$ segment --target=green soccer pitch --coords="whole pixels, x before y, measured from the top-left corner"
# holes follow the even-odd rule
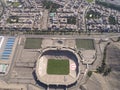
[[[42,39],[40,38],[26,38],[26,40],[25,44],[24,49],[37,49],[41,48]]]
[[[88,50],[95,50],[94,41],[93,39],[77,39],[76,42],[77,48],[80,49],[82,48]]]
[[[60,75],[68,75],[69,73],[69,60],[67,60],[59,59],[61,60],[57,59],[49,59],[47,65],[47,74],[51,74]]]

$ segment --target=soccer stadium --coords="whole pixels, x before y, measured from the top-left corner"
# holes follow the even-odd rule
[[[79,64],[80,62],[78,58],[79,58],[76,53],[72,49],[64,48],[59,49],[54,47],[55,48],[47,48],[43,49],[38,59],[36,67],[36,72],[38,80],[47,85],[65,85],[67,86],[72,84],[76,82],[79,77],[80,71],[80,66]]]

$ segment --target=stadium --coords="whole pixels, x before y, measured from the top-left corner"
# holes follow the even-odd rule
[[[37,61],[36,67],[36,71],[37,79],[41,82],[47,85],[63,85],[67,86],[75,83],[78,79],[80,75],[80,62],[79,58],[80,59],[76,52],[72,49],[68,48],[61,48],[53,47],[50,47],[46,48],[40,51],[41,54],[40,55]]]

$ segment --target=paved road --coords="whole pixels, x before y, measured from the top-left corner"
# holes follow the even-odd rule
[[[116,37],[120,37],[120,33],[107,33],[105,34],[96,34],[88,35],[84,34],[78,35],[25,35],[27,37],[34,37],[39,38],[37,37],[44,38],[51,38],[49,37],[58,38],[67,38],[71,39],[72,37],[72,39],[77,38],[88,38],[86,39],[91,38],[96,38],[97,39],[104,38],[102,39]],[[21,35],[21,37],[25,36],[23,35]]]

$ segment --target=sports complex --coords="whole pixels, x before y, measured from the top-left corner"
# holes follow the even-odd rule
[[[40,86],[44,88],[52,86],[65,86],[65,88],[67,88],[77,84],[81,83],[86,75],[86,74],[88,70],[86,66],[88,65],[86,64],[92,64],[93,62],[96,58],[96,52],[95,43],[94,39],[76,38],[65,38],[51,37],[43,38],[31,36],[14,37],[12,36],[0,36],[0,75],[6,75],[10,72],[11,72],[10,81],[8,82],[15,83],[28,84],[33,83],[31,84],[35,85],[35,82]],[[14,65],[12,69],[11,71],[11,68],[12,65]],[[42,85],[42,84],[46,86],[42,86]]]

